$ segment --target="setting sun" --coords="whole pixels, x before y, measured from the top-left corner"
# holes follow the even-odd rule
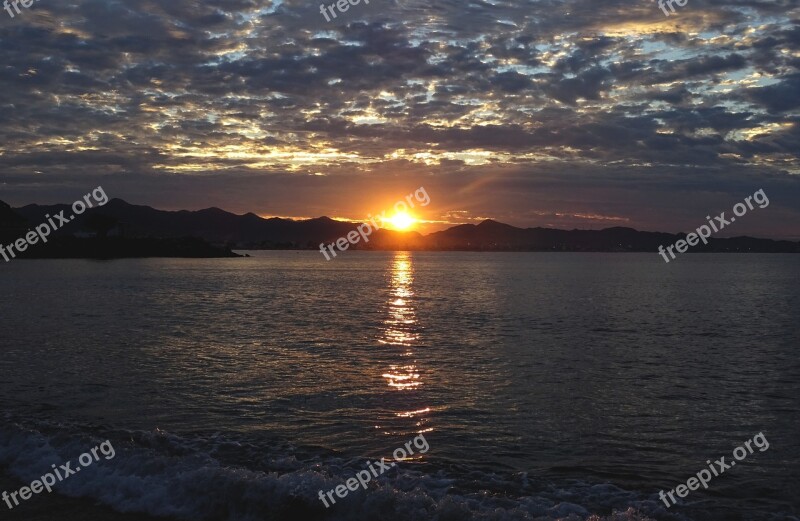
[[[394,229],[399,230],[405,230],[409,228],[417,222],[417,219],[412,216],[406,212],[398,212],[392,217],[385,219]]]

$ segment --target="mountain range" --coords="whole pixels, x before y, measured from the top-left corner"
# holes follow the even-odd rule
[[[218,246],[234,249],[318,249],[321,243],[330,243],[354,230],[361,223],[340,221],[324,217],[305,220],[260,217],[252,213],[238,215],[216,208],[193,211],[164,211],[145,206],[132,205],[120,199],[112,199],[104,206],[89,210],[57,232],[63,236],[90,236],[162,239],[197,238]],[[687,235],[638,231],[632,228],[616,227],[599,230],[563,230],[547,228],[519,228],[489,219],[477,224],[463,224],[426,235],[415,232],[379,230],[372,234],[368,243],[360,242],[351,249],[393,250],[529,251],[656,252],[660,245],[669,246]],[[0,201],[0,238],[11,230],[17,230],[16,239],[26,230],[63,210],[66,216],[72,213],[69,205],[30,205],[13,209]],[[708,245],[699,245],[689,250],[696,252],[767,252],[800,253],[800,243],[743,237],[710,239]]]

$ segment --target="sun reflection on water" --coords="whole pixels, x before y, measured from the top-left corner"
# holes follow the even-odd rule
[[[385,348],[387,357],[392,361],[382,375],[391,391],[403,393],[404,408],[393,412],[394,417],[405,422],[411,420],[413,424],[402,427],[402,430],[410,429],[417,433],[429,432],[433,430],[427,425],[431,407],[423,405],[419,400],[424,397],[420,394],[423,383],[415,355],[415,350],[420,336],[416,310],[414,306],[414,272],[411,252],[397,252],[391,264],[389,276],[389,297],[386,305],[387,316],[383,322],[383,330],[378,342]]]
[[[390,282],[390,299],[387,305],[389,315],[385,321],[383,335],[378,341],[385,346],[398,348],[400,356],[404,358],[409,358],[413,356],[411,348],[418,339],[416,312],[411,302],[414,296],[413,285],[413,268],[410,252],[398,252],[393,261]],[[387,383],[392,389],[403,390],[412,389],[421,385],[420,375],[413,359],[401,363],[390,365],[389,370],[381,376],[387,379]]]

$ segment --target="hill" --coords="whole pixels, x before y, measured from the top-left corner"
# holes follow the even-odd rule
[[[112,199],[103,207],[91,209],[71,222],[57,233],[65,238],[93,232],[98,236],[114,236],[132,239],[178,239],[192,237],[231,249],[318,249],[321,243],[330,243],[356,229],[360,223],[338,221],[325,217],[303,220],[260,217],[252,213],[238,215],[216,208],[193,211],[164,211],[145,206],[132,205],[120,199]],[[401,232],[380,229],[372,234],[368,243],[359,243],[353,249],[385,250],[536,251],[607,252],[656,252],[660,245],[669,246],[687,235],[639,231],[631,228],[615,227],[599,230],[564,230],[545,228],[519,228],[492,220],[486,220],[478,224],[463,224],[424,236],[416,232]],[[710,239],[709,244],[692,247],[691,252],[763,252],[800,253],[800,243],[743,237]],[[53,215],[63,210],[67,214],[72,213],[68,205],[29,205],[12,211],[4,202],[0,209],[0,230],[13,230],[25,221],[35,223],[44,222],[47,214]]]

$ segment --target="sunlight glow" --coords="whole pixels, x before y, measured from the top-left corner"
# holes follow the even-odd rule
[[[385,221],[391,225],[394,229],[399,230],[406,230],[416,223],[418,222],[418,220],[406,212],[398,212],[392,217],[385,219]]]

